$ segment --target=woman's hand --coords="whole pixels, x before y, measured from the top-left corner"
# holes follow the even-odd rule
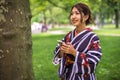
[[[61,53],[72,54],[74,56],[76,56],[76,52],[77,52],[71,43],[67,42],[69,43],[63,43],[60,47],[60,51]]]

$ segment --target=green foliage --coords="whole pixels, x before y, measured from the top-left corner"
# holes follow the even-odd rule
[[[30,0],[31,5],[31,9],[33,17],[31,21],[34,22],[43,21],[47,23],[60,23],[62,24],[69,23],[69,19],[68,18],[70,11],[71,7],[76,3],[82,2],[87,4],[90,8],[94,18],[95,19],[98,14],[100,20],[98,20],[102,23],[104,23],[104,21],[110,19],[111,21],[115,19],[115,9],[117,9],[117,12],[120,8],[120,1],[118,0],[43,0],[45,1],[41,0]],[[119,20],[114,21],[116,22]],[[116,24],[117,26],[117,23]]]
[[[53,6],[46,0],[42,1],[44,0],[30,0],[30,6],[31,4],[30,8],[31,7],[32,16],[32,20],[30,21],[34,22],[39,21],[43,21],[44,19],[45,17],[46,19],[45,12],[51,8]],[[39,20],[34,19],[34,17],[36,17],[37,15]],[[44,15],[42,17],[39,15]]]
[[[90,8],[95,19],[97,13],[99,16],[100,22],[105,22],[103,21],[110,18],[112,21],[114,18],[114,14],[115,16],[114,9],[120,9],[119,6],[120,8],[120,0],[43,0],[45,1],[41,0],[30,0],[31,6],[32,16],[33,14],[32,22],[36,21],[40,21],[42,20],[48,23],[52,22],[55,23],[60,23],[64,24],[65,23],[69,23],[68,17],[70,12],[71,6],[72,6],[76,3],[81,2],[88,4],[88,5]],[[56,7],[57,9],[57,10],[55,9]],[[40,16],[43,15],[42,17]],[[37,18],[35,17],[38,16]]]
[[[65,0],[60,0],[62,1],[56,0],[43,0],[45,1],[39,0],[30,0],[31,6],[32,16],[33,14],[32,22],[37,21],[43,20],[44,21],[48,23],[51,21],[51,22],[56,23],[68,23],[69,21],[69,19],[68,18],[71,7],[73,5],[79,1],[75,0],[77,1],[73,0],[69,0],[71,1]],[[82,0],[79,2],[87,2],[87,0]],[[35,16],[37,15],[39,20],[35,20],[37,19],[33,17],[37,17]],[[43,17],[40,17],[40,15],[43,15]],[[46,17],[46,21],[45,19]]]
[[[116,29],[110,28],[112,29],[107,29],[107,26],[105,29],[99,30],[95,30],[95,33],[97,33],[100,39],[100,41],[102,49],[103,54],[100,62],[98,66],[96,71],[97,79],[98,80],[119,80],[120,76],[120,68],[119,70],[120,64],[120,60],[119,55],[120,51],[119,46],[120,48],[119,40],[120,42],[120,36],[117,36],[118,34],[120,35],[120,29]],[[36,34],[32,35],[33,41],[33,65],[35,76],[35,80],[59,80],[57,72],[58,66],[55,66],[52,64],[53,52],[57,43],[57,41],[55,40],[62,39],[64,35],[55,35],[44,33],[37,35]],[[61,29],[62,30],[64,30],[68,32],[68,29],[62,28]],[[56,30],[58,28],[54,29],[56,28],[52,29],[52,30]],[[115,36],[111,35],[114,34],[115,34]],[[59,27],[58,30],[60,30],[60,29]],[[110,35],[107,35],[108,34]]]

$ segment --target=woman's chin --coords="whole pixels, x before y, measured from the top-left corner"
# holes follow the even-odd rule
[[[77,24],[72,24],[75,26],[77,26]]]

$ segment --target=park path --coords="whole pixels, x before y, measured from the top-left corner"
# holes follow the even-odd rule
[[[63,30],[57,30],[51,31],[47,30],[49,31],[45,32],[46,33],[55,35],[66,34],[67,32]],[[116,34],[112,33],[114,34],[100,34],[98,35],[109,36],[120,36],[120,34]],[[41,31],[40,30],[36,30],[31,33],[35,34],[41,34]]]
[[[101,34],[99,35],[108,36],[120,36],[120,34]]]
[[[48,34],[57,34],[55,35],[62,34],[66,34],[66,32],[62,30],[56,30],[54,31],[47,31]]]
[[[68,33],[62,30],[56,30],[54,31],[47,31],[48,34],[55,34],[56,35],[60,34],[64,34]],[[120,36],[120,34],[100,34],[98,35],[109,36]]]

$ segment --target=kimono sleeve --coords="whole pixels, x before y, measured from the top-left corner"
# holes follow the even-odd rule
[[[75,59],[77,67],[78,68],[76,72],[82,74],[87,74],[94,73],[95,70],[97,65],[99,62],[102,55],[101,50],[100,41],[99,43],[99,38],[96,36],[95,36],[90,43],[90,44],[87,51],[85,53],[81,52],[77,52],[76,57],[76,61]]]
[[[58,43],[54,51],[54,57],[52,62],[54,62],[52,63],[56,65],[61,63],[60,62],[62,58],[59,57],[60,47],[60,45]],[[66,42],[68,35],[72,32],[70,31],[69,33],[65,35],[65,36],[62,40],[62,42]]]

